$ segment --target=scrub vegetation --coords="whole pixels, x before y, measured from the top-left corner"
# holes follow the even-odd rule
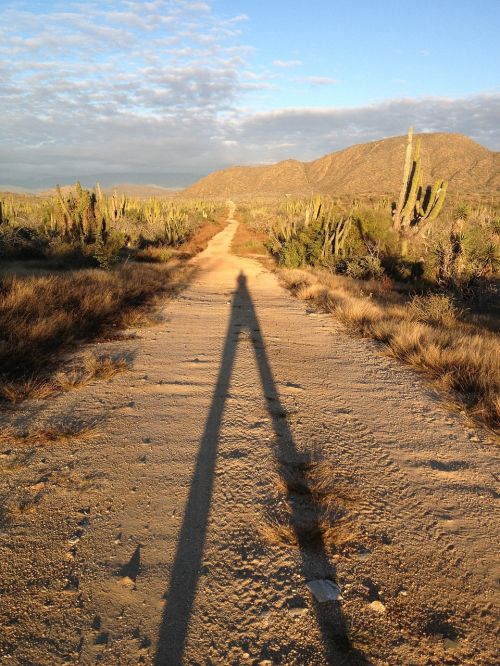
[[[119,331],[151,320],[149,313],[158,296],[174,292],[189,276],[184,260],[203,249],[211,236],[221,229],[220,217],[224,207],[209,202],[129,199],[124,195],[105,196],[98,186],[91,192],[78,185],[63,192],[58,186],[54,197],[40,197],[7,195],[0,199],[0,293],[0,401],[18,402],[26,398],[44,398],[56,392],[76,387],[93,378],[109,377],[128,367],[124,360],[109,357],[96,359],[85,358],[77,369],[61,353],[87,341],[115,336]]]
[[[497,336],[500,326],[500,203],[489,197],[487,202],[469,198],[446,198],[446,182],[439,180],[426,187],[420,159],[420,143],[413,144],[410,130],[401,191],[396,202],[387,198],[338,198],[322,196],[243,202],[240,215],[249,229],[274,259],[284,283],[299,297],[310,301],[325,311],[334,313],[353,330],[384,343],[388,352],[423,372],[447,392],[450,398],[476,420],[494,430],[500,427],[500,344]]]

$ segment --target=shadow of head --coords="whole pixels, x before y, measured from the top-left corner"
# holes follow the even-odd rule
[[[140,568],[140,550],[142,546],[138,545],[135,550],[130,559],[126,564],[121,567],[119,574],[122,577],[126,577],[130,579],[135,582]]]

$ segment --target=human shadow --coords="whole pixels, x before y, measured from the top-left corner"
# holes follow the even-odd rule
[[[139,544],[136,548],[129,561],[121,567],[120,572],[120,576],[130,578],[134,582],[135,582],[139,572],[140,568],[140,551],[141,547]]]
[[[233,296],[230,319],[226,335],[218,377],[200,445],[180,533],[169,585],[164,597],[166,604],[159,633],[158,647],[154,666],[181,666],[183,657],[202,559],[212,496],[219,438],[224,409],[234,364],[239,334],[246,328],[250,335],[267,408],[275,435],[273,451],[278,473],[285,477],[287,473],[286,465],[302,458],[293,439],[284,408],[281,403],[270,365],[257,315],[246,282],[246,277],[241,273]],[[347,623],[341,609],[339,601],[320,603],[313,601],[314,611],[329,664],[369,665],[369,661],[351,645]],[[297,527],[296,536],[301,562],[301,572],[306,582],[316,579],[328,579],[335,582],[335,570],[330,563],[319,523],[307,531],[318,534],[313,542]],[[299,505],[290,501],[291,527],[300,525]]]

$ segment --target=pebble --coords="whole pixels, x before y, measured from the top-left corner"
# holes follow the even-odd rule
[[[131,588],[135,588],[135,583],[130,577],[126,576],[124,576],[121,580],[121,584],[125,587]]]
[[[309,590],[319,603],[330,601],[342,600],[341,591],[339,587],[333,581],[326,579],[320,579],[307,582],[306,585]]]
[[[384,604],[377,600],[375,600],[369,604],[369,607],[373,610],[380,613],[384,613],[386,610],[386,608]]]

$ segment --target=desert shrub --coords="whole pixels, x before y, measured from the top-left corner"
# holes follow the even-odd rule
[[[378,279],[382,277],[384,273],[383,267],[379,258],[371,255],[367,255],[359,257],[355,257],[345,260],[345,274],[349,277],[356,279],[366,280],[371,279]]]
[[[449,326],[453,325],[460,316],[461,312],[451,297],[447,295],[434,293],[435,294],[423,295],[424,296],[417,295],[413,297],[408,306],[409,315],[412,320],[433,325],[440,325]]]
[[[79,183],[73,188],[57,188],[55,197],[15,196],[1,197],[2,211],[2,223],[0,227],[0,257],[11,259],[19,258],[48,257],[62,268],[69,266],[80,267],[110,267],[121,255],[128,256],[122,250],[126,247],[164,246],[169,245],[174,247],[184,243],[203,226],[215,224],[222,206],[204,201],[175,201],[167,198],[144,200],[134,199],[115,193],[111,196],[104,194],[97,185],[93,190],[85,190]]]
[[[45,235],[40,233],[35,229],[28,227],[11,227],[6,225],[0,228],[0,258],[11,259],[27,259],[43,257],[49,241]]]
[[[67,270],[72,269],[79,269],[97,267],[98,263],[93,255],[93,246],[87,246],[64,239],[58,236],[50,239],[45,255],[50,261],[50,266],[59,269]]]
[[[283,245],[278,248],[279,265],[289,268],[298,268],[306,264],[306,255],[305,248],[301,241],[297,238],[291,238]]]
[[[140,262],[155,263],[166,263],[171,259],[172,255],[172,250],[166,247],[152,247],[150,246],[138,251],[135,256],[135,260]]]
[[[378,245],[383,253],[393,253],[397,252],[398,244],[397,236],[392,227],[392,221],[390,207],[385,207],[379,208],[363,206],[357,210],[354,216],[354,226],[357,231],[357,235],[351,234],[347,247],[351,253],[361,253],[366,252],[366,246]]]
[[[411,282],[421,280],[425,272],[425,263],[421,260],[415,261],[403,259],[395,255],[386,255],[381,258],[381,263],[387,275],[397,282]]]

